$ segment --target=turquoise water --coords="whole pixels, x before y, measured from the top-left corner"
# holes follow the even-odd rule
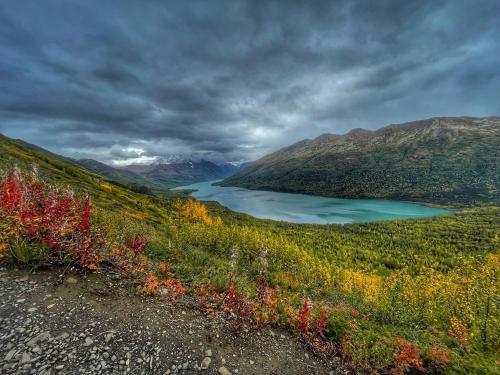
[[[218,181],[209,181],[176,188],[177,189],[195,189],[196,191],[190,194],[195,198],[204,201],[216,201],[234,211],[246,213],[255,217],[297,223],[305,223],[326,224],[333,223],[340,224],[386,220],[425,217],[446,214],[447,210],[413,203],[396,201],[368,199],[344,199],[255,190],[251,190],[235,187],[223,187],[212,184]]]

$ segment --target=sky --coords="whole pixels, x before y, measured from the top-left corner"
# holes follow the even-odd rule
[[[254,1],[56,0],[9,0],[0,2],[0,133],[27,141],[61,154],[76,158],[93,158],[112,165],[152,162],[158,158],[180,154],[219,162],[253,160],[286,145],[325,133],[344,133],[353,128],[375,129],[387,125],[438,116],[487,116],[500,114],[500,0],[338,1]]]

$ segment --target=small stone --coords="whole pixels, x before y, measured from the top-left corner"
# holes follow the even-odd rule
[[[60,364],[62,365],[58,365],[54,368],[58,371],[61,371],[64,367],[64,365]]]
[[[10,361],[13,357],[16,352],[16,351],[17,350],[13,349],[9,351],[6,355],[4,359],[6,363],[7,362]]]
[[[249,361],[250,365],[253,365],[255,362],[252,360]]]
[[[36,307],[32,307],[27,310],[30,314],[31,313],[37,311],[37,308]]]
[[[74,277],[70,277],[72,276],[68,277],[65,279],[66,283],[71,284],[75,284],[79,281]]]
[[[47,306],[47,309],[50,309],[54,307],[55,305],[56,304],[51,304]]]
[[[231,375],[231,372],[225,367],[223,366],[219,368],[219,374],[222,375]]]
[[[209,357],[205,357],[201,363],[200,368],[206,370],[204,369],[208,369],[208,366],[209,368],[211,362],[211,358]]]
[[[21,363],[23,365],[30,362],[31,361],[31,357],[29,353],[25,352],[22,354]]]
[[[106,343],[110,342],[113,337],[114,337],[114,333],[111,332],[111,333],[106,334],[105,337],[105,341]]]
[[[208,357],[212,357],[212,351],[211,349],[207,349],[205,352],[205,356]]]
[[[85,338],[85,342],[84,346],[88,347],[89,346],[93,344],[93,340],[89,337],[87,337]]]
[[[24,303],[26,299],[19,299],[15,302],[20,303]]]

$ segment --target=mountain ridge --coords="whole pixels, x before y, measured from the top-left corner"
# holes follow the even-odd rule
[[[325,133],[315,138],[300,141],[263,157],[221,182],[222,186],[237,186],[247,188],[350,198],[375,198],[424,201],[436,203],[453,203],[468,204],[487,201],[498,202],[499,187],[498,176],[500,133],[500,117],[437,117],[400,124],[392,124],[376,130],[354,129],[343,135]]]

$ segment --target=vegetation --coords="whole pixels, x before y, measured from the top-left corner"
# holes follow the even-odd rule
[[[226,186],[238,186],[254,189],[272,190],[351,198],[379,198],[422,201],[458,205],[472,205],[476,203],[500,203],[499,166],[500,118],[436,118],[417,122],[390,126],[374,131],[356,129],[343,136],[326,134],[312,140],[303,141],[264,157],[221,183]]]
[[[232,321],[236,330],[244,320],[257,328],[270,324],[286,327],[315,352],[350,372],[399,374],[425,370],[432,373],[493,373],[498,371],[499,336],[500,208],[494,206],[464,209],[449,215],[431,218],[348,225],[301,225],[254,219],[247,215],[234,213],[214,203],[205,204],[181,197],[174,199],[136,193],[113,184],[39,150],[32,150],[15,141],[0,138],[0,167],[5,171],[1,180],[0,209],[0,251],[5,262],[27,263],[35,266],[41,262],[71,262],[87,270],[105,271],[111,267],[136,281],[138,293],[175,298],[188,291],[197,301],[197,306],[209,313],[222,314]],[[15,163],[20,171],[11,169]],[[38,173],[31,172],[36,164]]]

